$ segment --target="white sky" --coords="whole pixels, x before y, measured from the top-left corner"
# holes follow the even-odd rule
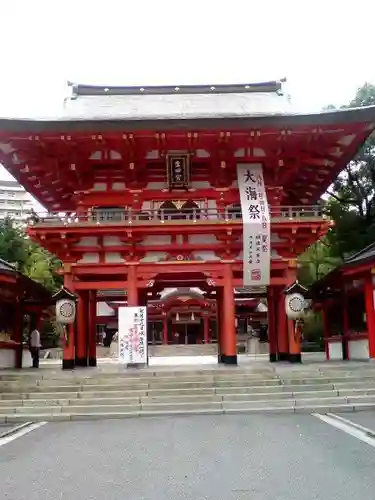
[[[206,83],[242,83],[287,77],[287,89],[295,106],[306,111],[319,110],[327,104],[341,105],[354,97],[357,88],[367,81],[375,82],[374,39],[375,0],[317,0],[310,2],[295,0],[189,0],[185,1],[167,0],[2,0],[0,11],[1,70],[0,83],[0,116],[54,115],[60,109],[67,79],[82,83],[132,85]]]

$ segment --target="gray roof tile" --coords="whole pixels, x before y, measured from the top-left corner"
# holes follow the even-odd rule
[[[65,117],[70,119],[93,120],[107,119],[142,120],[220,118],[264,116],[292,114],[293,108],[285,97],[274,92],[256,92],[238,93],[196,93],[192,94],[184,93],[179,94],[99,95],[85,95],[65,100]]]

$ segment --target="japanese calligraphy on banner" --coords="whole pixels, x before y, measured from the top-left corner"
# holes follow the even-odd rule
[[[147,349],[147,311],[146,307],[120,307],[118,310],[119,323],[118,338],[118,356],[119,362],[126,364],[145,364],[148,362]]]
[[[243,286],[264,286],[269,285],[270,281],[271,248],[270,237],[270,216],[263,175],[263,168],[261,164],[252,163],[248,164],[238,164],[237,169],[238,185],[240,194],[243,224]]]

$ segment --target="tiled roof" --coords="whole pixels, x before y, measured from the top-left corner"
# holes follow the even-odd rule
[[[309,291],[314,294],[314,292],[325,290],[327,287],[331,287],[331,284],[335,282],[341,275],[341,271],[347,267],[349,267],[367,263],[373,260],[375,265],[375,242],[366,247],[360,251],[354,254],[348,258],[340,265],[339,265],[322,278],[315,282],[311,285]]]
[[[2,259],[0,259],[0,271],[2,270],[6,271],[15,272],[17,271],[15,267],[11,264]]]
[[[287,98],[281,94],[281,82],[267,82],[259,84],[187,86],[135,87],[112,87],[72,85],[72,97],[65,102],[65,115],[71,119],[97,120],[104,119],[145,120],[172,119],[190,119],[263,116],[268,115],[280,115],[292,113],[292,108]]]
[[[344,261],[344,266],[349,265],[351,265],[359,263],[366,261],[370,259],[374,259],[375,261],[375,242],[366,247],[360,251],[356,253]]]

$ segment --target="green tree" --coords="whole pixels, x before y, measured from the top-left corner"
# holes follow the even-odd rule
[[[14,223],[9,217],[0,222],[0,258],[15,265],[16,269],[32,279],[42,284],[52,291],[60,287],[63,279],[56,273],[61,264],[59,260],[53,255],[29,239],[21,226]]]
[[[375,135],[372,135],[366,142],[354,160],[348,164],[327,192],[328,196],[327,209],[335,225],[326,238],[331,248],[331,254],[342,259],[366,246],[375,240]],[[375,105],[375,85],[366,82],[358,91],[354,99],[346,107],[355,107]]]
[[[327,237],[318,241],[312,245],[299,257],[298,264],[298,278],[302,285],[307,286],[307,287],[324,276],[336,267],[341,262],[340,258],[331,255],[331,248],[327,241]]]
[[[21,270],[23,267],[28,255],[27,248],[26,238],[24,233],[20,227],[14,224],[10,218],[6,218],[0,221],[0,258],[12,264],[14,264],[17,269]]]
[[[299,279],[306,286],[321,278],[344,260],[348,256],[375,241],[375,135],[372,135],[366,142],[353,161],[348,164],[327,191],[328,198],[324,202],[326,210],[333,221],[334,225],[323,239],[314,244],[303,254],[299,258]],[[347,105],[342,106],[341,108],[368,106],[375,104],[375,85],[366,82],[357,92],[355,98]],[[325,111],[335,110],[334,106],[330,105],[325,108]]]
[[[61,264],[57,258],[44,249],[29,240],[28,243],[28,254],[23,267],[23,273],[32,279],[42,284],[51,291],[55,291],[62,283],[62,278],[56,273]]]

